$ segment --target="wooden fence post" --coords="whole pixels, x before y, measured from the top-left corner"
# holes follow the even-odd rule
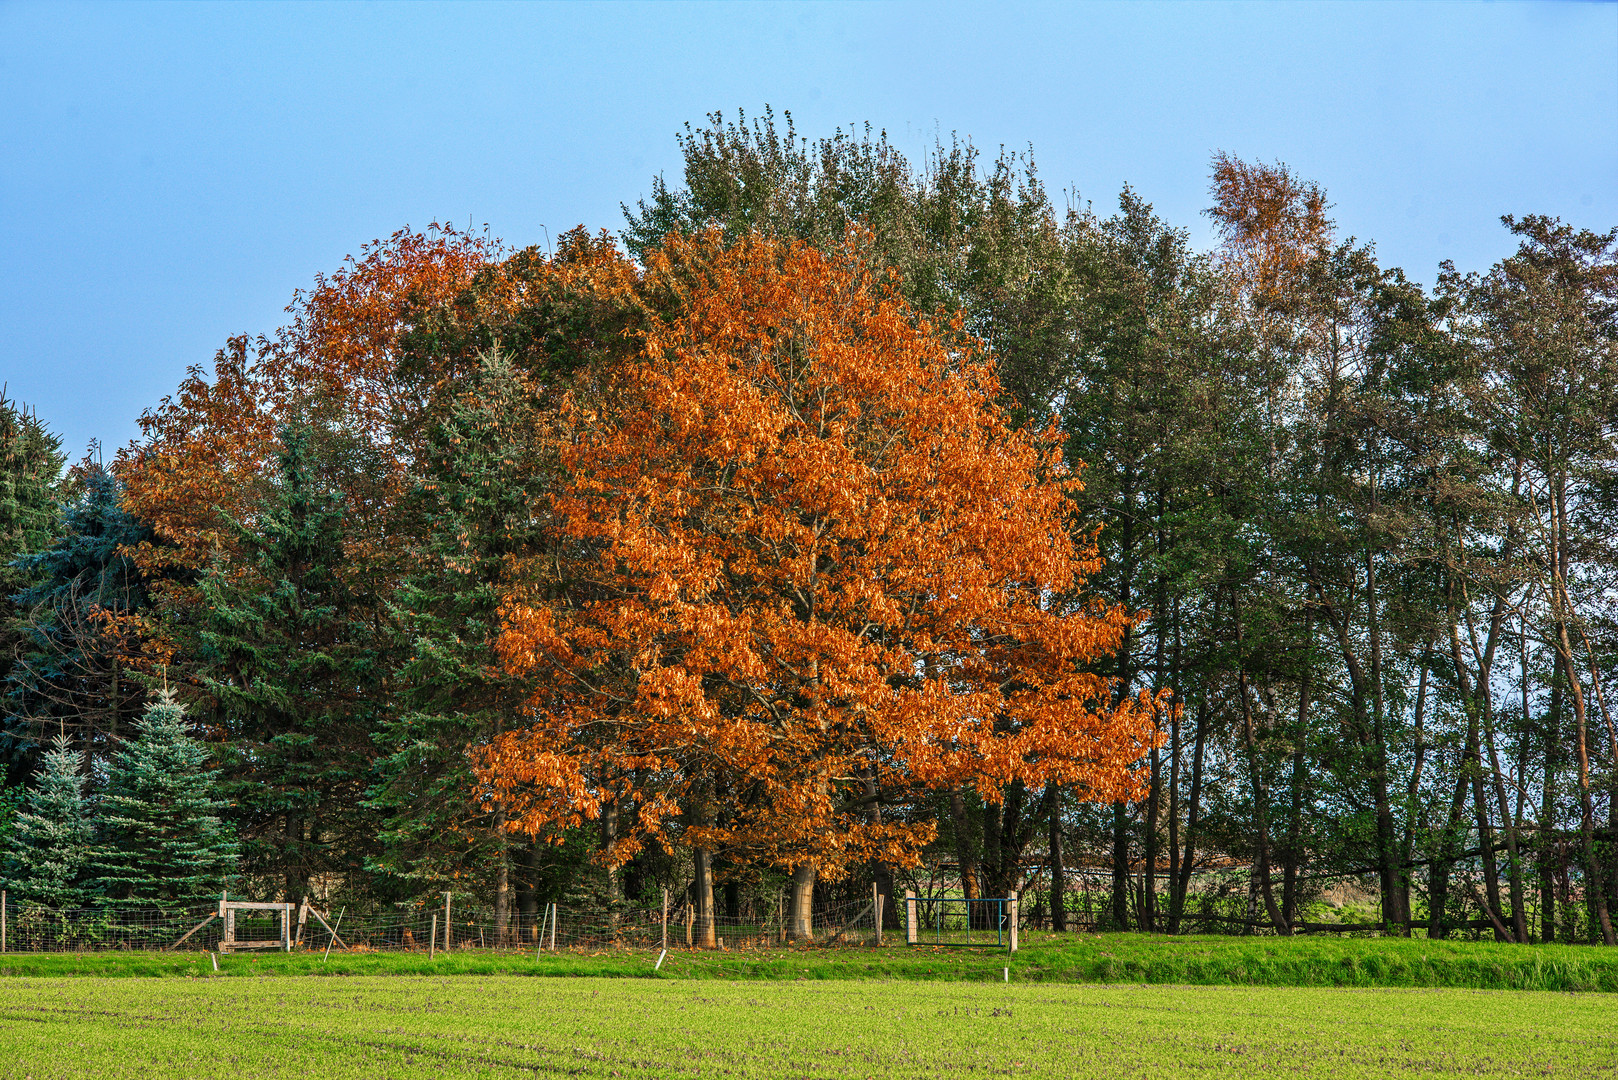
[[[438,917],[436,911],[432,917],[432,928],[430,936],[429,951],[430,960],[435,957],[437,941]]]
[[[668,946],[668,924],[669,890],[665,887],[662,891],[663,898],[661,922],[661,948],[666,951]]]
[[[694,905],[688,903],[686,906],[686,942],[687,948],[693,948],[693,930],[695,919],[695,912]]]
[[[1018,948],[1019,901],[1017,896],[1014,892],[1007,900],[1007,917],[1009,932],[1009,952],[1016,952]]]
[[[452,949],[451,912],[451,892],[446,891],[445,896],[444,927],[444,946],[447,952]]]
[[[885,898],[880,892],[877,884],[873,883],[874,941],[877,947],[882,946],[883,918],[883,902]]]
[[[905,921],[906,943],[914,946],[918,940],[918,904],[915,890],[907,889],[905,893]]]

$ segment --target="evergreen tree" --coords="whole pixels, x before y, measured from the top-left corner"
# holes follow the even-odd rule
[[[511,684],[491,646],[500,629],[500,606],[513,589],[513,560],[539,541],[537,506],[544,472],[538,448],[532,390],[506,357],[497,350],[487,355],[430,436],[424,476],[416,493],[429,530],[415,569],[396,595],[395,614],[401,636],[400,715],[385,728],[375,803],[389,814],[381,868],[426,882],[468,878],[489,883],[499,926],[510,908],[511,844],[500,809],[481,803],[467,752],[498,733],[514,705]]]
[[[377,609],[345,553],[343,499],[323,477],[323,459],[312,429],[290,427],[282,430],[277,472],[270,495],[249,523],[237,523],[245,556],[233,564],[217,564],[200,588],[208,613],[200,632],[201,684],[214,698],[228,738],[223,785],[243,840],[243,873],[275,878],[274,886],[295,897],[306,892],[311,875],[359,871],[377,827],[362,802],[368,789],[375,715],[382,697],[381,670],[372,623]]]
[[[17,598],[36,584],[37,573],[26,565],[26,558],[52,546],[58,518],[57,487],[64,461],[58,437],[48,431],[37,417],[0,394],[0,686],[9,681],[18,647],[24,642],[27,610]],[[0,728],[0,758],[6,769],[5,781],[14,787],[22,784],[33,768],[38,743],[18,736],[9,723]]]
[[[94,841],[93,824],[85,796],[80,753],[70,750],[67,738],[59,735],[53,741],[51,750],[43,754],[38,779],[15,818],[9,844],[5,886],[19,904],[36,904],[58,909],[87,906],[94,894],[86,882]]]
[[[189,905],[217,896],[235,870],[238,846],[220,817],[225,805],[218,791],[218,771],[209,769],[208,750],[188,734],[184,710],[168,690],[157,696],[135,724],[136,736],[113,754],[106,792],[100,803],[101,842],[94,856],[96,883],[110,904],[132,907]]]
[[[60,532],[47,547],[15,559],[14,566],[33,581],[15,599],[25,613],[20,624],[21,639],[6,690],[7,724],[12,739],[39,744],[53,734],[70,734],[90,753],[105,753],[116,747],[128,722],[142,707],[146,688],[134,675],[141,639],[136,621],[148,602],[144,580],[127,551],[152,538],[151,530],[123,509],[120,484],[103,465],[92,463],[80,467],[71,481],[76,491],[64,510]]]

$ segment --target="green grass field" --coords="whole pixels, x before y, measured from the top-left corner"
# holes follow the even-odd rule
[[[218,973],[206,953],[9,954],[1,957],[0,1080],[93,1077],[793,1077],[1254,1077],[1618,1076],[1618,950],[1374,939],[1176,938],[1146,935],[1038,936],[1020,953],[904,946],[700,953],[675,950],[655,973],[656,952],[405,953],[222,955]]]
[[[1198,1077],[1597,1077],[1618,1075],[1618,1010],[1607,996],[1505,991],[973,984],[853,980],[804,982],[359,976],[342,978],[0,979],[0,1076],[19,1080],[86,1077],[423,1078],[570,1076],[597,1077],[1060,1077],[1067,1078]]]
[[[367,975],[512,975],[722,980],[879,979],[938,982],[999,982],[1009,964],[1012,983],[1139,983],[1217,986],[1444,988],[1618,992],[1618,950],[1584,946],[1520,946],[1485,943],[1367,938],[1181,937],[1135,934],[1036,936],[1012,958],[993,950],[902,946],[714,952],[671,951],[660,972],[653,972],[657,951],[506,953],[456,950],[455,954],[334,952],[325,962],[319,953],[220,956],[223,977],[282,974]],[[207,953],[81,953],[0,955],[0,976],[214,976]]]

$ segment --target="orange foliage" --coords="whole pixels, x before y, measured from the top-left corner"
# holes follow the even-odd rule
[[[625,833],[607,857],[620,864],[648,841],[682,843],[782,866],[810,865],[833,876],[857,859],[910,864],[933,828],[872,815],[868,790],[890,804],[969,784],[993,800],[1006,784],[1058,781],[1105,802],[1138,793],[1133,765],[1153,737],[1151,699],[1113,700],[1112,684],[1091,669],[1120,645],[1129,615],[1067,601],[1099,563],[1093,545],[1072,540],[1064,489],[1078,484],[1063,467],[1056,436],[1017,433],[995,403],[999,390],[990,358],[961,348],[959,331],[922,322],[854,253],[834,257],[753,237],[725,250],[715,236],[671,239],[651,260],[642,289],[664,316],[648,315],[637,356],[610,373],[596,398],[573,405],[567,484],[549,508],[577,554],[569,604],[538,593],[513,599],[499,648],[510,670],[533,679],[529,723],[496,739],[478,769],[517,827],[537,834],[582,822],[616,801]]]
[[[121,452],[118,468],[128,510],[152,526],[159,542],[136,554],[147,572],[199,568],[215,551],[235,548],[231,519],[242,520],[263,493],[260,476],[274,453],[278,429],[295,419],[322,420],[366,452],[355,455],[371,459],[330,478],[344,489],[357,542],[354,553],[364,559],[366,543],[381,549],[387,510],[393,506],[410,445],[395,436],[412,428],[404,418],[420,403],[397,377],[399,340],[412,312],[451,301],[498,251],[492,241],[434,224],[426,234],[401,230],[385,243],[373,243],[329,277],[318,276],[314,290],[297,292],[288,310],[294,320],[272,339],[233,338],[217,357],[211,382],[202,368],[192,367],[178,391],[140,418],[145,439]]]
[[[1324,191],[1316,184],[1298,179],[1284,164],[1247,163],[1222,152],[1213,158],[1212,191],[1216,204],[1207,211],[1215,222],[1224,242],[1227,265],[1235,272],[1234,276],[1262,306],[1279,304],[1312,258],[1322,253],[1332,240],[1333,228]]]

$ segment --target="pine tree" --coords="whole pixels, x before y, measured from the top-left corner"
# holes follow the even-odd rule
[[[225,805],[218,792],[218,771],[209,769],[207,748],[188,735],[184,709],[167,690],[153,700],[135,726],[137,735],[112,756],[106,792],[101,801],[99,820],[102,836],[93,861],[97,884],[110,904],[129,907],[182,906],[216,897],[236,868],[237,846],[220,817]]]
[[[371,847],[377,824],[362,804],[369,787],[375,715],[382,693],[373,621],[377,610],[345,552],[344,502],[323,476],[325,464],[315,430],[290,426],[283,430],[274,487],[248,523],[237,523],[245,558],[216,565],[200,587],[208,612],[200,635],[201,683],[214,698],[229,738],[223,784],[243,839],[243,872],[275,878],[290,897],[305,893],[311,875],[354,873]]]
[[[58,735],[42,758],[38,779],[15,818],[10,840],[6,870],[6,886],[17,902],[59,909],[86,906],[95,894],[86,881],[93,849],[94,831],[84,790],[85,779],[81,772],[82,754],[71,750],[66,737]]]

